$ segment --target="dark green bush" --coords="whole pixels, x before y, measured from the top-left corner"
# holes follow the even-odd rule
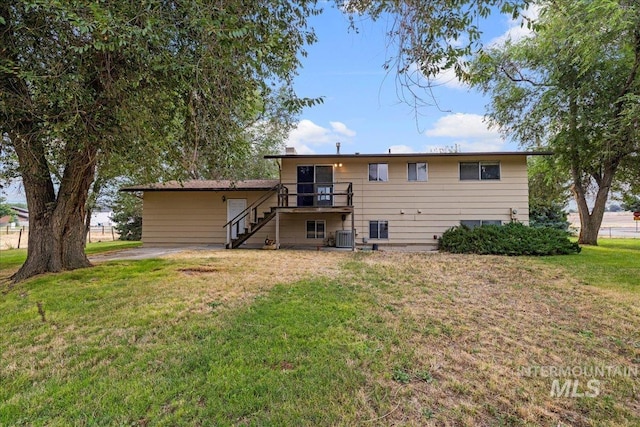
[[[557,229],[541,227],[537,228],[529,227],[519,223],[511,223],[504,225],[487,225],[471,229],[465,226],[458,226],[445,231],[439,241],[439,249],[446,252],[503,255],[534,255],[538,256],[547,255],[557,255],[579,253],[581,249],[577,243],[569,241],[569,233]]]
[[[529,223],[531,227],[542,228],[546,227],[553,228],[565,231],[569,230],[570,223],[567,219],[567,215],[562,204],[556,203],[543,204],[537,203],[530,203],[529,210]]]
[[[120,235],[119,240],[134,241],[139,241],[142,237],[142,200],[130,194],[124,193],[119,193],[116,198],[115,202],[112,206],[113,211],[112,220],[116,223],[115,228]]]

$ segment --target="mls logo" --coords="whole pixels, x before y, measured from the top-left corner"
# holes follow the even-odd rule
[[[600,381],[593,379],[589,380],[586,385],[586,390],[581,392],[579,380],[575,379],[566,379],[562,385],[560,379],[554,379],[552,383],[550,396],[553,397],[573,397],[572,398],[587,397],[593,398],[598,396],[600,392]]]

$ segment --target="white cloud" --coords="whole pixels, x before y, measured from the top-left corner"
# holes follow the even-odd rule
[[[491,40],[487,45],[491,47],[497,47],[504,46],[508,40],[515,43],[527,37],[531,37],[533,35],[533,31],[527,28],[527,21],[535,21],[539,19],[540,7],[532,4],[525,10],[521,14],[522,16],[515,19],[508,19],[508,28],[503,34]]]
[[[355,136],[356,132],[350,129],[343,122],[330,122],[331,128],[326,128],[316,124],[309,119],[302,119],[290,133],[286,143],[287,146],[296,148],[297,153],[302,154],[311,154],[315,153],[315,147],[326,145],[335,145],[336,142],[344,142]]]
[[[449,152],[453,151],[460,152],[493,152],[504,151],[505,142],[501,140],[482,140],[478,141],[466,140],[454,140],[449,144],[434,144],[426,145],[424,151],[427,152]],[[455,150],[451,149],[455,148]]]
[[[432,81],[435,85],[448,87],[454,89],[465,90],[469,87],[464,83],[457,77],[453,68],[441,71]]]
[[[356,135],[356,132],[352,130],[347,128],[347,127],[344,123],[340,122],[329,122],[333,130],[337,133],[348,137],[352,137]]]
[[[458,79],[453,68],[442,70],[434,77],[427,79],[418,66],[417,63],[413,63],[408,70],[412,80],[421,84],[435,86],[443,86],[452,89],[465,90],[469,87],[463,82]]]
[[[449,147],[457,146],[460,151],[501,151],[506,143],[499,133],[498,129],[490,129],[484,120],[483,116],[475,114],[469,114],[457,113],[442,117],[435,123],[433,127],[425,132],[425,136],[437,138],[446,138],[451,140],[443,144],[441,143],[426,146],[426,151],[442,151]]]
[[[426,131],[425,133],[427,136],[448,137],[466,137],[479,138],[499,135],[497,131],[488,129],[487,125],[484,121],[483,116],[476,114],[455,113],[442,117],[435,123],[433,128]]]
[[[405,153],[415,153],[416,151],[414,148],[406,145],[394,145],[389,147],[390,153],[394,154]]]

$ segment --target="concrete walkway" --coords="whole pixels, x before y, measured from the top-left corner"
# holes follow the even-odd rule
[[[193,251],[206,250],[210,251],[219,250],[224,250],[224,245],[201,245],[197,246],[193,246],[165,247],[140,247],[120,250],[92,255],[88,257],[91,263],[97,263],[118,260],[137,260],[157,258],[186,251]]]

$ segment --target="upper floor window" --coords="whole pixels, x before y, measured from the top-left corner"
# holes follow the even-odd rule
[[[408,163],[408,181],[427,181],[427,163],[423,162],[417,163]]]
[[[460,162],[460,180],[500,180],[500,162]]]
[[[369,166],[369,181],[388,181],[388,164],[384,163],[370,163]]]

